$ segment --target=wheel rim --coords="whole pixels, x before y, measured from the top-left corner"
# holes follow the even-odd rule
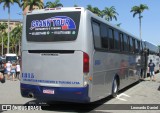
[[[114,93],[118,92],[117,91],[117,83],[115,79],[114,81]]]

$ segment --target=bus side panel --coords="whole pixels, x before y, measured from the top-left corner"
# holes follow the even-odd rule
[[[93,86],[92,90],[93,98],[96,100],[98,100],[107,96],[111,94],[112,88],[112,84],[113,80],[116,75],[119,76],[120,82],[120,89],[121,89],[135,82],[139,79],[139,76],[137,72],[138,70],[136,67],[136,63],[139,61],[137,60],[141,57],[134,55],[129,55],[113,53],[105,52],[95,52],[94,57],[94,61],[93,59],[94,67],[93,65],[94,70],[93,77]]]

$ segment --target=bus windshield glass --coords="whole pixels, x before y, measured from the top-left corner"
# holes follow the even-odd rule
[[[71,41],[76,40],[78,33],[80,20],[81,12],[79,11],[75,11],[73,12],[60,12],[37,14],[31,15],[27,15],[26,20],[26,35],[27,41],[40,42],[47,42],[64,41]]]
[[[17,56],[6,56],[6,62],[11,61],[12,62],[16,62],[17,60]]]

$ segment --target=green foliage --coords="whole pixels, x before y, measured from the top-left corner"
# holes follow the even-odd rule
[[[133,12],[133,17],[135,17],[138,13],[140,19],[141,18],[143,17],[141,15],[144,10],[148,10],[149,9],[147,5],[143,4],[140,4],[140,6],[134,6],[132,7],[130,12]]]
[[[29,9],[30,11],[34,9],[34,6],[36,6],[40,8],[38,9],[42,9],[44,5],[42,4],[44,3],[40,1],[42,0],[23,0],[22,5],[21,3],[21,7],[23,7],[23,11],[28,5],[29,7]]]
[[[111,8],[105,7],[105,9],[101,11],[102,10],[100,10],[96,7],[92,7],[91,5],[87,5],[87,9],[99,16],[103,18],[104,16],[107,21],[112,21],[113,19],[117,20],[117,15],[119,15],[116,11],[115,7],[113,6],[109,7]]]
[[[60,2],[60,0],[55,0],[55,2],[47,2],[45,6],[45,8],[50,8],[63,7],[63,6]]]
[[[3,8],[5,9],[6,8],[10,8],[10,4],[12,4],[17,3],[20,7],[20,0],[0,0],[0,4],[3,3],[4,3]]]
[[[110,8],[106,7],[105,8],[102,12],[103,12],[103,16],[105,16],[105,19],[108,21],[112,21],[112,19],[115,19],[117,22],[117,16],[115,15],[119,15],[116,11],[115,7],[113,6],[109,7]]]
[[[20,45],[22,34],[22,25],[20,24],[18,25],[11,31],[11,35],[10,39],[12,43],[11,42],[10,47],[13,53],[19,53],[17,51],[19,47],[20,49]]]

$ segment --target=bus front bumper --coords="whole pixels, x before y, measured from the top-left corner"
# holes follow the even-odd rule
[[[71,102],[86,103],[90,102],[90,99],[88,95],[89,86],[78,88],[62,87],[52,87],[40,86],[25,84],[21,83],[20,86],[21,90],[21,94],[23,97],[27,97],[28,98],[33,96],[33,98],[35,98],[39,100],[46,101],[62,101]]]

